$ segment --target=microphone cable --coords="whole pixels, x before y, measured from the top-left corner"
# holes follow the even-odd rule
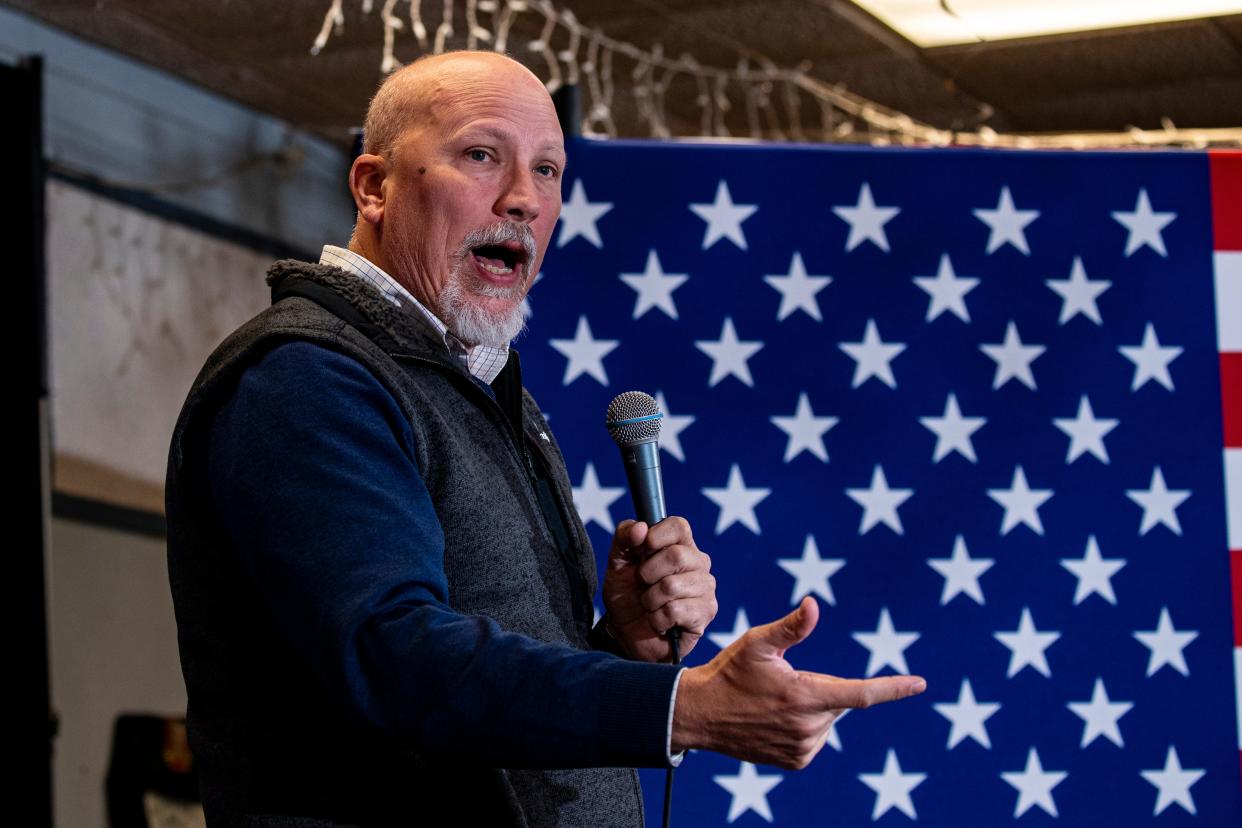
[[[674,772],[675,768],[671,765],[667,770],[663,809],[663,828],[670,828],[671,803]],[[671,649],[671,663],[675,665],[681,665],[680,643],[681,631],[680,627],[672,627],[667,633]]]

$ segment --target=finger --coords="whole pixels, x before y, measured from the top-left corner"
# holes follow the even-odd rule
[[[617,532],[617,537],[623,539],[626,546],[631,548],[639,546],[643,544],[649,532],[649,525],[639,520],[628,519],[623,521],[618,527]]]
[[[655,612],[670,602],[682,599],[690,599],[714,596],[715,588],[715,578],[708,573],[700,572],[672,574],[644,590],[639,597],[640,603],[648,613]]]
[[[684,632],[700,635],[715,616],[717,607],[714,597],[684,599],[670,602],[648,616],[649,623],[654,630],[661,633],[674,626],[680,627]]]
[[[812,597],[806,596],[795,610],[779,620],[753,628],[747,633],[744,640],[762,656],[780,655],[788,648],[804,640],[811,632],[817,623],[819,611],[818,605]]]
[[[693,536],[689,522],[685,518],[678,516],[668,516],[652,526],[645,542],[645,546],[654,551],[674,544],[693,545]]]
[[[711,567],[710,557],[693,546],[678,544],[663,548],[646,558],[640,566],[638,572],[640,579],[649,584],[655,584],[663,578],[676,573],[698,571],[709,572]]]
[[[617,554],[624,555],[637,547],[641,546],[647,535],[648,525],[644,522],[628,519],[621,522],[616,528],[613,538],[611,552]]]
[[[926,689],[926,681],[920,676],[886,676],[869,679],[840,679],[812,673],[799,674],[810,679],[820,703],[827,709],[840,708],[865,708],[877,704],[904,699],[922,692]]]

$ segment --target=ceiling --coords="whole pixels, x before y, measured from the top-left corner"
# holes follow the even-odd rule
[[[1242,15],[1019,40],[920,49],[847,0],[554,0],[584,24],[645,49],[658,42],[669,57],[690,53],[700,64],[732,68],[745,58],[752,67],[769,60],[781,67],[803,66],[806,74],[941,129],[963,130],[986,126],[1001,132],[1067,132],[1157,129],[1170,122],[1180,128],[1242,127]],[[111,48],[336,141],[346,142],[380,77],[383,31],[377,10],[363,16],[363,0],[344,0],[345,26],[316,57],[309,52],[332,0],[0,0],[0,5],[12,7],[86,39]],[[700,135],[697,83],[684,75],[672,81],[666,93],[668,125],[674,135]],[[632,62],[618,57],[613,112],[619,136],[643,137],[649,134],[629,92]],[[508,51],[545,78],[543,59],[525,46],[538,36],[542,18],[530,12],[516,15]],[[810,139],[817,139],[822,109],[803,93],[796,110]],[[727,125],[733,135],[750,135],[743,93],[734,90]],[[397,35],[395,55],[405,62],[420,54],[409,31]],[[441,2],[422,0],[426,24],[433,29],[439,23]],[[465,0],[454,0],[460,17]],[[463,37],[448,44],[463,47]]]

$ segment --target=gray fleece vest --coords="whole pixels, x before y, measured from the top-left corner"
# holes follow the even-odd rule
[[[277,344],[299,339],[332,348],[362,363],[395,398],[413,426],[418,465],[443,529],[450,604],[461,613],[487,615],[503,628],[546,642],[586,649],[591,618],[582,615],[597,585],[591,543],[574,509],[564,461],[534,400],[522,391],[524,439],[514,441],[509,418],[408,312],[397,308],[361,280],[332,267],[281,260],[269,270],[269,285],[309,284],[333,290],[361,314],[363,332],[310,299],[295,296],[281,300],[234,332],[210,357],[191,390],[172,440],[168,481],[169,561],[189,703],[188,721],[208,814],[223,824],[286,824],[261,815],[282,813],[281,802],[312,802],[312,812],[328,817],[296,824],[438,824],[451,817],[456,824],[553,826],[643,826],[641,792],[633,769],[512,770],[443,768],[416,753],[322,716],[323,703],[308,670],[295,660],[262,617],[262,601],[224,551],[222,531],[209,512],[201,446],[206,423],[244,369]],[[569,541],[568,555],[559,552],[528,473],[531,451],[541,452]],[[238,714],[238,698],[254,707]]]

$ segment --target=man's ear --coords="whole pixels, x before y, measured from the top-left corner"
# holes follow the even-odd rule
[[[383,185],[388,174],[385,159],[379,155],[363,154],[354,159],[349,175],[349,187],[359,214],[367,222],[374,225],[381,224],[385,207],[386,189]]]

